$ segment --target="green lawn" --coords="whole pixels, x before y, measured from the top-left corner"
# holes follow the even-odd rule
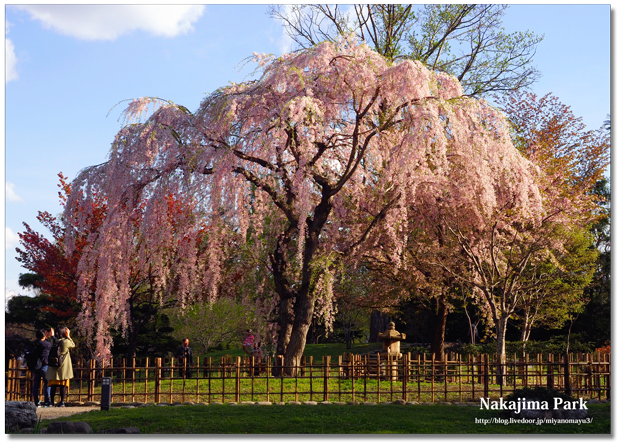
[[[610,404],[590,405],[588,410],[593,423],[575,424],[547,424],[537,425],[515,424],[506,425],[490,423],[486,425],[480,423],[481,419],[491,419],[498,416],[495,411],[481,410],[476,406],[436,405],[316,405],[288,405],[282,406],[226,405],[152,407],[129,409],[114,408],[109,411],[94,411],[74,417],[67,417],[56,421],[83,421],[89,423],[95,432],[102,432],[111,428],[137,426],[142,433],[197,434],[355,434],[378,433],[415,434],[517,434],[531,433],[610,434]],[[42,427],[46,427],[50,421],[42,421]]]
[[[211,373],[211,380],[205,378],[204,357],[201,357],[200,366],[192,368],[192,377],[185,380],[178,379],[178,371],[174,372],[175,380],[171,382],[168,369],[162,371],[159,402],[206,402],[219,401],[223,402],[238,401],[323,401],[324,383],[322,370],[319,366],[324,355],[332,355],[332,362],[337,361],[337,356],[347,352],[344,344],[331,343],[307,346],[305,355],[313,357],[315,365],[312,370],[313,379],[309,379],[310,367],[306,365],[304,377],[267,377],[263,372],[258,378],[250,377],[248,370],[242,370],[239,382],[240,398],[236,398],[236,381],[233,367],[225,380],[218,372]],[[447,369],[451,375],[459,373],[464,376],[451,378],[446,386],[444,377],[431,377],[428,365],[423,370],[423,375],[419,378],[414,364],[407,387],[407,399],[422,402],[453,401],[470,401],[484,396],[484,386],[478,377],[471,378],[467,376],[470,369],[463,365],[459,372],[458,365],[450,364]],[[328,382],[328,401],[392,401],[403,397],[402,380],[387,380],[384,375],[380,382],[372,378],[355,380],[355,388],[350,378],[340,376],[338,370],[332,370]],[[130,378],[122,379],[123,373],[116,370],[113,382],[114,402],[153,402],[155,398],[155,373],[151,368],[147,378],[145,369],[137,369],[134,381]],[[524,377],[515,378],[509,375],[503,392],[491,379],[489,384],[490,396],[496,398],[524,385]],[[228,354],[234,357],[244,355],[241,349],[219,351],[205,356],[212,358],[214,365],[218,367],[220,358]],[[375,350],[380,344],[357,344],[349,351],[359,354]],[[546,383],[545,375],[534,376],[530,370],[527,382],[529,386]],[[76,395],[79,391],[77,385],[71,388],[71,400],[78,400]],[[80,400],[84,401],[88,386],[82,383]],[[95,394],[99,394],[100,388],[98,383],[95,388]]]
[[[160,402],[183,402],[190,401],[197,402],[266,401],[324,401],[325,384],[321,374],[318,370],[312,378],[294,378],[264,377],[253,379],[246,376],[239,379],[239,400],[235,397],[236,387],[236,378],[228,378],[173,380],[161,379]],[[393,401],[404,397],[402,391],[402,381],[378,380],[370,378],[354,380],[332,376],[328,381],[328,401]],[[452,382],[446,386],[442,381],[431,384],[428,377],[419,383],[415,379],[407,384],[407,400],[422,402],[457,401],[471,401],[484,396],[484,385],[477,384],[473,393],[469,384],[463,383],[459,394],[459,384]],[[113,383],[113,402],[130,402],[135,401],[147,403],[154,401],[155,386],[153,381],[143,382],[138,380],[133,386],[129,381],[124,385],[118,381]],[[491,398],[499,397],[499,385],[489,384]],[[96,387],[95,393],[100,393],[100,387]],[[144,396],[145,389],[149,393],[148,398]]]

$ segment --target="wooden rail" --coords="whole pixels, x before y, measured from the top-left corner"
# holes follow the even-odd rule
[[[465,356],[449,354],[441,362],[425,355],[406,353],[399,359],[382,357],[378,354],[357,355],[347,354],[333,360],[327,355],[320,362],[306,356],[294,367],[285,367],[282,356],[260,360],[226,356],[215,362],[213,358],[197,359],[193,367],[180,367],[173,358],[113,359],[104,362],[78,359],[74,362],[74,374],[66,401],[71,402],[101,401],[101,377],[111,377],[113,388],[113,402],[139,402],[144,403],[179,402],[306,401],[393,401],[399,399],[422,402],[453,401],[470,401],[479,402],[481,397],[501,398],[520,388],[543,386],[566,392],[575,397],[604,399],[610,397],[610,354],[599,354],[541,355],[512,356],[500,368],[492,355],[471,355]],[[20,366],[18,360],[11,360],[6,375],[6,400],[29,401],[32,383],[31,372]],[[504,377],[497,377],[498,369]]]

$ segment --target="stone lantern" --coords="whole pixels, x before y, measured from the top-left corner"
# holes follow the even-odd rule
[[[400,341],[406,339],[406,334],[395,331],[395,322],[390,322],[388,330],[378,334],[378,338],[383,340],[383,350],[380,354],[381,359],[386,359],[385,366],[386,364],[386,375],[390,377],[393,381],[398,378],[398,364],[397,360],[401,358],[402,354],[400,351]]]
[[[378,333],[378,338],[383,340],[383,352],[380,354],[382,358],[391,357],[399,358],[403,355],[400,351],[400,341],[406,339],[406,334],[395,331],[395,322],[390,322],[388,330],[382,333]]]

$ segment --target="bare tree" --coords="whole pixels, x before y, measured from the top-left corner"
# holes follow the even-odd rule
[[[392,60],[403,58],[419,60],[432,69],[448,73],[458,78],[468,96],[478,96],[491,92],[511,91],[529,86],[540,77],[540,73],[532,64],[537,44],[544,38],[528,31],[509,33],[504,32],[501,24],[508,5],[461,5],[457,4],[431,5],[380,5],[356,5],[344,7],[337,5],[313,5],[271,6],[268,12],[271,17],[282,21],[287,33],[301,49],[315,45],[325,40],[333,41],[343,35],[354,34],[384,56]]]

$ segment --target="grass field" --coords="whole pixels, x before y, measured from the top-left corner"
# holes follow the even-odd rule
[[[156,406],[128,409],[113,408],[109,411],[95,411],[79,415],[79,421],[86,421],[96,433],[113,428],[135,426],[144,434],[164,433],[169,434],[360,434],[375,433],[398,434],[611,434],[610,404],[590,405],[589,412],[592,422],[580,424],[509,424],[489,423],[485,425],[482,421],[499,417],[496,411],[481,410],[474,406],[438,405],[316,405],[286,405],[282,406],[226,405],[160,407]],[[75,416],[54,421],[78,421]],[[42,427],[46,427],[50,421],[42,421]]]
[[[310,367],[306,366],[304,377],[267,377],[264,372],[258,377],[251,377],[247,369],[241,371],[238,389],[236,383],[234,370],[232,366],[225,380],[220,372],[209,372],[210,379],[205,378],[204,362],[210,357],[217,368],[221,358],[227,355],[235,357],[244,355],[243,350],[237,349],[218,351],[200,357],[200,366],[192,368],[192,376],[184,380],[178,378],[179,374],[175,372],[175,380],[171,382],[169,370],[163,370],[159,393],[158,402],[191,401],[195,402],[230,401],[324,401],[324,391],[328,392],[328,401],[391,401],[401,398],[422,402],[451,401],[472,401],[484,395],[484,385],[480,377],[470,377],[468,366],[448,365],[449,376],[447,385],[444,377],[432,377],[428,361],[421,373],[413,363],[407,388],[407,398],[403,393],[402,380],[386,380],[385,375],[380,382],[372,378],[352,380],[346,377],[341,377],[337,369],[332,368],[329,379],[324,380],[321,365],[322,358],[327,355],[332,356],[332,363],[337,361],[337,357],[347,352],[360,354],[381,348],[381,343],[354,344],[353,349],[347,350],[343,343],[307,345],[305,355],[313,357],[315,365],[310,379]],[[123,373],[116,372],[113,388],[115,402],[132,402],[137,401],[146,403],[155,401],[154,370],[150,370],[147,378],[144,369],[138,369],[134,379],[122,378]],[[531,368],[526,382],[522,375],[516,378],[509,375],[502,391],[490,376],[489,392],[492,397],[498,397],[525,385],[529,386],[547,384],[547,379],[539,365],[537,376]],[[97,384],[94,393],[100,392]],[[589,398],[590,393],[585,393],[584,397]],[[77,389],[72,388],[72,393],[77,393]],[[236,397],[237,388],[241,397]],[[325,380],[329,384],[325,390]],[[82,392],[86,389],[84,384]]]
[[[404,399],[402,381],[394,380],[359,379],[355,380],[333,377],[328,380],[326,390],[324,380],[319,372],[313,379],[308,377],[300,378],[252,378],[244,377],[239,380],[239,398],[236,398],[236,378],[193,379],[175,380],[165,379],[161,381],[160,402],[182,402],[191,401],[195,402],[268,401],[279,402],[298,401],[372,401],[377,402]],[[457,401],[475,401],[484,395],[484,386],[478,383],[473,388],[465,382],[460,387],[457,381],[446,384],[438,378],[433,385],[427,377],[419,382],[413,380],[407,384],[407,400],[422,402]],[[136,401],[145,403],[154,402],[154,381],[136,381],[135,385],[130,382],[124,384],[118,381],[113,384],[113,402],[131,402]],[[495,384],[489,384],[489,392],[492,397],[499,397],[500,386]],[[507,393],[512,392],[510,384],[502,392]],[[101,391],[97,386],[95,393]]]
[[[279,405],[266,406],[246,405],[211,405],[184,406],[150,406],[133,409],[113,408],[109,411],[95,411],[54,421],[86,421],[98,434],[112,428],[136,426],[145,434],[372,434],[378,433],[399,434],[611,434],[611,404],[588,405],[591,423],[572,424],[521,424],[500,422],[497,411],[482,410],[477,406],[465,406],[440,404],[430,405]],[[323,400],[323,380],[320,370],[316,378],[263,377],[255,379],[244,375],[240,380],[241,401],[288,401]],[[206,402],[219,401],[234,402],[235,379],[193,379],[184,380],[161,380],[161,402],[183,401]],[[423,377],[410,382],[408,399],[423,402],[431,401],[431,389],[435,390],[434,401],[443,401],[447,391],[449,401],[458,401],[458,383],[448,383],[447,390],[442,378]],[[355,401],[390,401],[403,397],[398,394],[401,381],[382,380],[379,385],[376,380],[355,380]],[[329,401],[352,401],[352,380],[335,376],[329,379]],[[312,355],[317,364],[326,355],[331,355],[333,359],[347,351],[344,344],[308,345],[305,355]],[[114,401],[134,401],[130,398],[132,385],[114,380]],[[150,376],[148,380],[139,380],[134,387],[135,392],[153,392],[153,382]],[[244,355],[240,348],[207,354],[215,360],[225,355],[238,356]],[[349,352],[359,354],[378,349],[376,344],[356,345]],[[472,394],[469,386],[463,383],[463,401],[470,401]],[[483,386],[476,382],[474,398],[481,398]],[[137,397],[135,401],[153,402],[152,393],[148,399]],[[490,383],[489,388],[494,391],[499,387]],[[298,391],[297,399],[293,394],[280,394]],[[41,426],[46,427],[50,421],[42,421]],[[337,391],[350,392],[340,396]],[[378,389],[381,394],[379,399],[375,393]],[[394,398],[390,398],[389,392],[394,391]],[[212,396],[204,397],[209,391]],[[269,394],[267,399],[267,382]]]

